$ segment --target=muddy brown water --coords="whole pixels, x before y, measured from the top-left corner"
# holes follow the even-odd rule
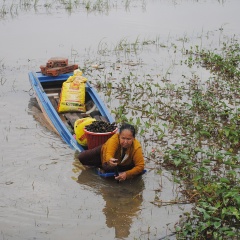
[[[165,170],[159,175],[154,169],[154,164],[147,162],[147,173],[135,180],[117,184],[114,180],[101,178],[96,175],[92,169],[83,169],[76,160],[76,153],[72,150],[56,135],[50,131],[38,109],[28,81],[28,71],[35,71],[51,57],[62,56],[81,65],[87,59],[96,59],[99,45],[103,39],[111,45],[117,45],[119,41],[125,38],[133,41],[139,37],[147,39],[158,36],[165,42],[187,36],[192,44],[203,34],[208,37],[218,31],[215,41],[219,40],[219,28],[224,28],[225,34],[239,36],[239,14],[240,4],[239,0],[217,1],[171,0],[149,1],[124,2],[108,1],[113,4],[105,5],[101,8],[92,7],[91,11],[87,11],[82,5],[78,6],[72,5],[72,11],[66,10],[66,6],[59,1],[52,1],[51,5],[46,5],[45,1],[38,1],[35,7],[33,1],[16,1],[10,2],[0,1],[1,12],[0,25],[0,107],[1,111],[0,118],[1,139],[0,160],[0,239],[73,239],[158,239],[174,231],[174,226],[183,212],[190,210],[191,206],[187,205],[170,205],[158,207],[152,203],[157,197],[161,200],[167,202],[179,197],[178,186],[172,182],[171,174]],[[163,66],[157,66],[158,57],[153,60],[149,51],[144,60],[146,68],[152,64],[162,71]]]

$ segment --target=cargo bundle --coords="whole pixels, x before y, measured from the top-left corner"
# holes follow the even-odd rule
[[[40,66],[41,72],[43,75],[52,76],[58,76],[62,74],[72,72],[77,69],[78,69],[78,65],[77,64],[73,64],[69,65],[68,63],[68,59],[64,58],[50,58],[44,67],[43,65]]]

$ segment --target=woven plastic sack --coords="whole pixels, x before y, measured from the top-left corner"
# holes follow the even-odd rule
[[[85,101],[85,84],[87,80],[88,79],[82,76],[82,72],[78,69],[74,71],[74,75],[69,77],[63,84],[62,86],[59,104],[58,105],[58,111],[59,113],[68,112],[86,112]]]

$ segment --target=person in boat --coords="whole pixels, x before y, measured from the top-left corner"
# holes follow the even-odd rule
[[[81,152],[78,157],[79,161],[84,165],[100,167],[107,172],[111,172],[116,171],[115,179],[121,181],[131,178],[142,173],[144,169],[144,159],[140,142],[135,138],[136,131],[133,125],[125,123],[120,127],[119,133],[115,134],[107,140],[104,144],[92,149]]]

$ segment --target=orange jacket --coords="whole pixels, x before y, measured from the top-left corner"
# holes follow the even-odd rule
[[[142,148],[141,145],[138,140],[134,139],[132,144],[130,148],[128,148],[122,161],[121,160],[121,146],[119,140],[119,133],[115,133],[111,138],[109,138],[105,144],[103,144],[101,151],[101,157],[102,165],[108,161],[112,158],[114,158],[118,159],[118,165],[123,166],[129,165],[129,164],[133,163],[134,167],[131,169],[126,171],[127,178],[130,178],[141,173],[144,169],[144,160],[142,152]]]

